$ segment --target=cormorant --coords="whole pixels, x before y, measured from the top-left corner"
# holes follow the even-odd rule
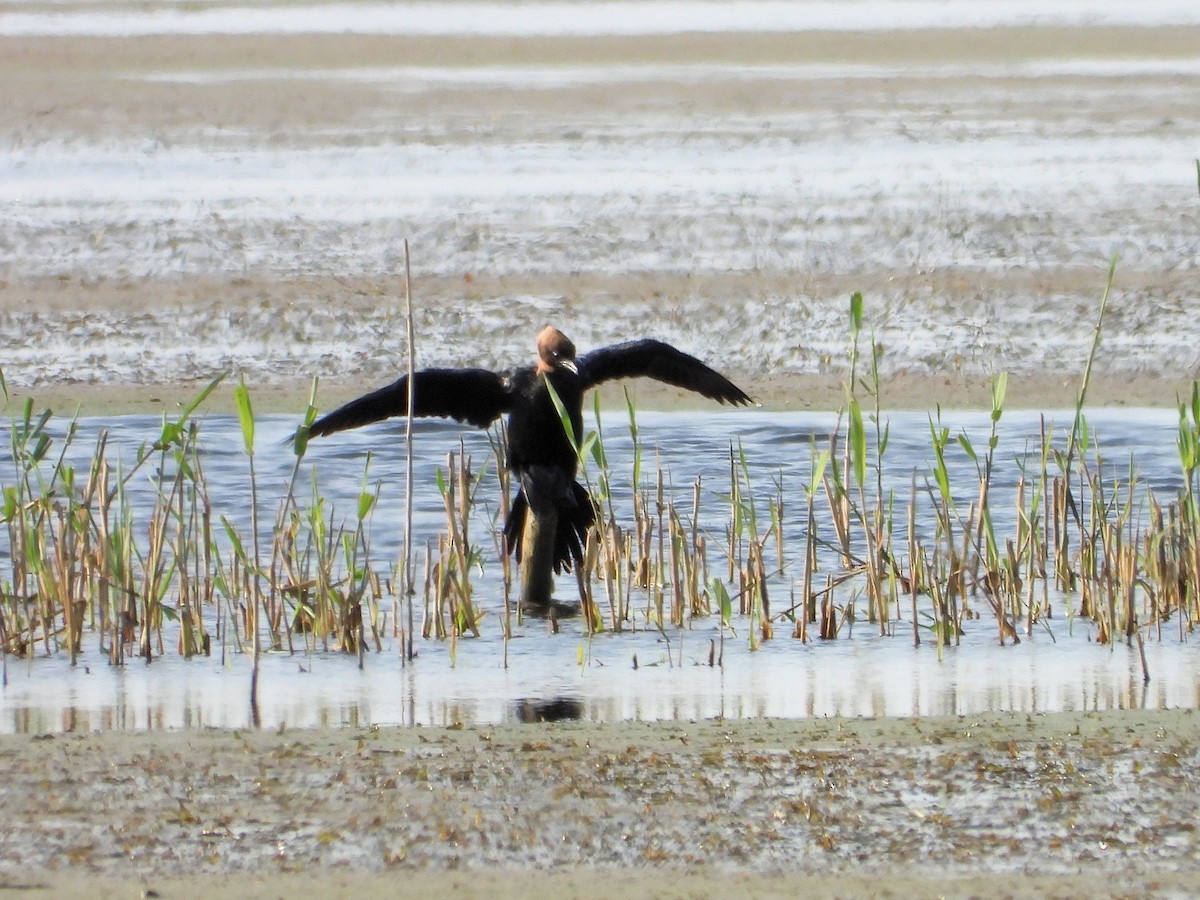
[[[585,488],[576,481],[577,456],[546,386],[551,383],[569,417],[577,441],[582,438],[582,405],[585,391],[609,380],[643,376],[696,392],[721,403],[748,404],[752,399],[730,381],[694,357],[658,340],[642,339],[605,347],[577,357],[574,344],[559,329],[548,325],[537,334],[537,364],[498,372],[478,368],[421,370],[414,373],[414,417],[445,417],[485,428],[507,412],[507,466],[519,478],[519,488],[505,526],[505,548],[521,559],[521,548],[528,508],[538,517],[553,511],[557,520],[553,559],[555,572],[582,560],[582,545],[596,512]],[[309,428],[309,436],[322,436],[408,413],[408,375],[359,398],[316,420]]]

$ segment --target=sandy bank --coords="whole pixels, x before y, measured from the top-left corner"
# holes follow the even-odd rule
[[[189,384],[140,385],[109,384],[49,386],[31,390],[12,388],[7,414],[19,414],[27,398],[32,398],[35,412],[49,407],[58,415],[104,416],[130,414],[175,415],[203,389],[206,383],[196,382]],[[987,409],[991,402],[991,380],[980,375],[902,375],[888,378],[883,387],[882,410],[912,410],[933,412],[938,406],[947,409]],[[791,375],[749,379],[732,375],[760,404],[763,411],[825,410],[834,411],[845,408],[846,396],[844,377]],[[1090,407],[1174,407],[1177,398],[1190,398],[1191,382],[1183,377],[1173,379],[1144,375],[1095,377],[1089,386],[1086,403]],[[1005,406],[1010,409],[1055,410],[1073,408],[1080,383],[1073,378],[1046,374],[1009,377]],[[250,382],[254,412],[302,415],[312,390],[309,383],[256,385]],[[631,394],[640,409],[698,409],[703,401],[685,393],[644,381],[631,384]],[[369,385],[334,380],[320,383],[317,407],[326,411],[382,383]],[[210,397],[201,410],[218,413],[234,413],[233,387],[235,380],[231,378]],[[603,402],[613,409],[624,409],[624,397],[619,387],[602,393]]]
[[[0,886],[36,896],[126,896],[138,886],[163,897],[287,895],[298,889],[329,897],[418,896],[431,889],[450,896],[691,896],[729,889],[752,897],[801,892],[814,896],[1141,896],[1186,891],[1200,869],[1194,837],[1198,817],[1192,792],[1181,789],[1197,760],[1200,720],[1193,712],[1127,712],[949,718],[530,725],[495,728],[138,733],[0,737],[9,813],[0,847]]]
[[[14,177],[34,177],[15,199],[0,247],[0,337],[10,349],[0,363],[12,393],[65,412],[93,414],[171,409],[219,371],[244,372],[261,411],[297,412],[318,375],[323,409],[392,379],[402,367],[402,239],[412,238],[422,364],[506,366],[529,358],[531,335],[548,319],[565,328],[582,348],[651,333],[714,361],[771,409],[836,409],[844,399],[847,296],[866,295],[868,327],[884,349],[885,408],[986,407],[990,376],[1008,371],[1011,407],[1068,408],[1075,399],[1110,258],[1122,257],[1089,400],[1096,404],[1169,405],[1200,371],[1195,338],[1195,135],[1200,128],[1190,72],[1198,28],[1078,28],[900,32],[503,39],[342,35],[273,37],[170,35],[133,38],[0,37],[0,69],[7,89],[0,124],[13,138]],[[1042,153],[1016,183],[977,189],[984,171],[946,174],[914,189],[921,168],[876,182],[877,158],[839,175],[836,153],[762,193],[731,200],[701,180],[676,197],[618,183],[611,197],[540,197],[535,217],[519,201],[463,198],[449,210],[432,194],[428,214],[390,205],[377,213],[352,192],[294,202],[292,185],[321,184],[330,172],[298,165],[283,191],[255,193],[275,172],[237,168],[244,157],[358,168],[360,151],[382,162],[382,174],[407,171],[414,153],[459,160],[497,153],[499,180],[521,169],[521,148],[548,147],[567,158],[652,160],[685,149],[679,165],[741,166],[743,149],[761,146],[767,156],[802,159],[815,148],[877,147],[885,159],[944,158],[971,146],[997,165],[1024,147]],[[1022,180],[1082,148],[1111,161],[1103,183],[1059,195]],[[1175,169],[1165,187],[1139,188],[1144,168],[1128,141]],[[677,396],[638,384],[642,406],[674,406]],[[77,166],[74,193],[60,194],[60,167]],[[112,198],[91,171],[118,172]],[[471,72],[518,74],[495,85]],[[842,181],[862,185],[843,194],[824,192]],[[223,194],[231,180],[252,190]],[[230,409],[229,389],[212,406]]]

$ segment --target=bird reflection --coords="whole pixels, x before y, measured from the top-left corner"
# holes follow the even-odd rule
[[[560,697],[549,699],[523,699],[515,702],[514,711],[517,719],[523,723],[532,723],[582,720],[584,713],[584,703],[579,699],[567,697]]]

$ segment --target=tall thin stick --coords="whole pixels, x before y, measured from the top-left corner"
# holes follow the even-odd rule
[[[258,685],[261,651],[259,628],[259,613],[263,602],[260,577],[262,571],[259,548],[259,533],[257,509],[258,501],[254,456],[255,450],[255,423],[249,393],[242,376],[235,390],[235,399],[246,453],[248,458],[250,481],[250,505],[252,557],[247,557],[246,566],[253,566],[252,578],[247,578],[251,614],[247,620],[247,627],[252,633],[252,670],[250,692],[250,704],[253,723],[256,728],[260,725],[258,698]]]
[[[1078,393],[1072,430],[1067,450],[1066,471],[1070,470],[1072,461],[1079,439],[1079,433],[1082,423],[1083,408],[1094,362],[1100,344],[1104,317],[1114,278],[1118,260],[1115,254],[1110,265],[1105,288],[1102,296],[1091,348],[1084,372],[1082,383]]]
[[[405,505],[405,528],[403,570],[403,591],[407,606],[407,628],[403,641],[402,666],[413,660],[413,629],[414,625],[413,598],[415,591],[413,583],[411,544],[413,512],[412,486],[414,466],[412,434],[413,430],[415,383],[415,327],[413,317],[411,287],[411,270],[408,239],[404,240],[406,317],[408,352],[407,412],[406,419],[406,482]]]

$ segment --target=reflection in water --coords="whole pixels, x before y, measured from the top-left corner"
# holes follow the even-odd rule
[[[710,619],[695,619],[689,628],[583,635],[580,619],[561,619],[558,633],[543,619],[517,622],[507,645],[492,618],[478,639],[420,642],[418,659],[405,666],[394,641],[366,657],[361,670],[356,658],[313,650],[263,655],[258,701],[262,727],[487,724],[565,718],[599,721],[766,717],[970,715],[985,712],[1200,707],[1200,659],[1175,626],[1147,634],[1146,653],[1151,681],[1144,685],[1137,647],[1097,645],[1090,623],[1065,615],[1075,601],[1059,596],[1054,617],[1017,645],[999,646],[988,618],[969,621],[961,645],[938,652],[922,629],[923,645],[913,647],[911,622],[896,622],[892,637],[861,627],[832,641],[804,644],[781,635],[752,652],[744,627],[723,636],[723,666],[708,666],[710,645],[721,637]],[[185,659],[174,654],[113,668],[91,641],[75,667],[63,656],[3,660],[6,683],[0,690],[0,732],[43,732],[251,727],[249,657],[214,647],[214,656]],[[794,437],[829,431],[830,414],[751,415],[706,412],[639,415],[642,439],[688,492],[697,473],[713,493],[721,491],[729,434],[739,434],[753,477],[773,491],[775,479],[804,481],[809,476],[809,442]],[[393,432],[382,427],[347,437],[346,444],[312,452],[329,503],[352,510],[361,485],[363,455],[375,451],[382,495],[373,524],[373,550],[394,561],[402,528]],[[1112,461],[1135,456],[1141,481],[1161,492],[1179,487],[1174,414],[1122,410],[1090,417]],[[206,472],[238,510],[245,473],[236,420],[214,416],[205,422]],[[928,422],[924,415],[894,414],[888,472],[902,492],[915,473],[928,472]],[[1042,426],[1037,415],[1006,414],[997,458],[1020,458]],[[414,524],[419,535],[443,528],[444,510],[435,490],[420,495]],[[432,484],[449,429],[432,425],[417,474]],[[112,442],[132,454],[155,420],[133,418],[114,427]],[[476,579],[476,600],[494,616],[502,590],[493,564]],[[617,473],[630,470],[628,438],[614,427],[605,434],[605,449]],[[784,529],[801,548],[803,503],[789,504]],[[962,414],[949,427],[987,430],[988,415]],[[264,442],[289,431],[290,418],[264,420]],[[487,457],[486,435],[465,434],[467,452]],[[995,493],[1013,492],[1011,464],[996,478]],[[996,507],[996,530],[1011,530],[1011,511]],[[285,459],[277,472],[260,472],[260,482],[286,482]],[[628,487],[614,482],[614,504],[630,504]],[[130,494],[147,489],[131,482]]]
[[[549,699],[526,699],[515,701],[514,710],[517,720],[524,723],[571,721],[584,719],[585,706],[578,698],[558,697]]]
[[[1151,681],[1144,685],[1136,646],[1097,646],[1079,623],[1055,642],[1043,637],[1002,648],[983,630],[966,634],[962,647],[945,649],[941,661],[932,645],[915,648],[905,639],[873,636],[806,645],[778,639],[752,653],[742,641],[727,644],[724,668],[706,665],[706,641],[693,638],[694,656],[684,646],[683,665],[665,660],[636,669],[627,664],[631,653],[654,659],[656,635],[643,633],[595,637],[589,666],[579,666],[580,635],[546,635],[510,643],[510,669],[503,668],[501,640],[482,640],[459,650],[453,664],[445,647],[432,644],[406,669],[395,655],[367,656],[365,671],[353,659],[334,654],[309,656],[300,670],[293,659],[281,654],[264,657],[259,690],[262,727],[448,726],[576,719],[587,721],[731,719],[761,717],[969,715],[992,711],[1049,712],[1053,711],[1200,707],[1200,660],[1190,645],[1176,641],[1146,644]],[[237,657],[229,667],[205,660],[162,659],[150,666],[72,668],[62,660],[41,658],[9,667],[9,681],[0,694],[0,732],[34,733],[105,730],[252,728],[248,699],[250,661]]]

